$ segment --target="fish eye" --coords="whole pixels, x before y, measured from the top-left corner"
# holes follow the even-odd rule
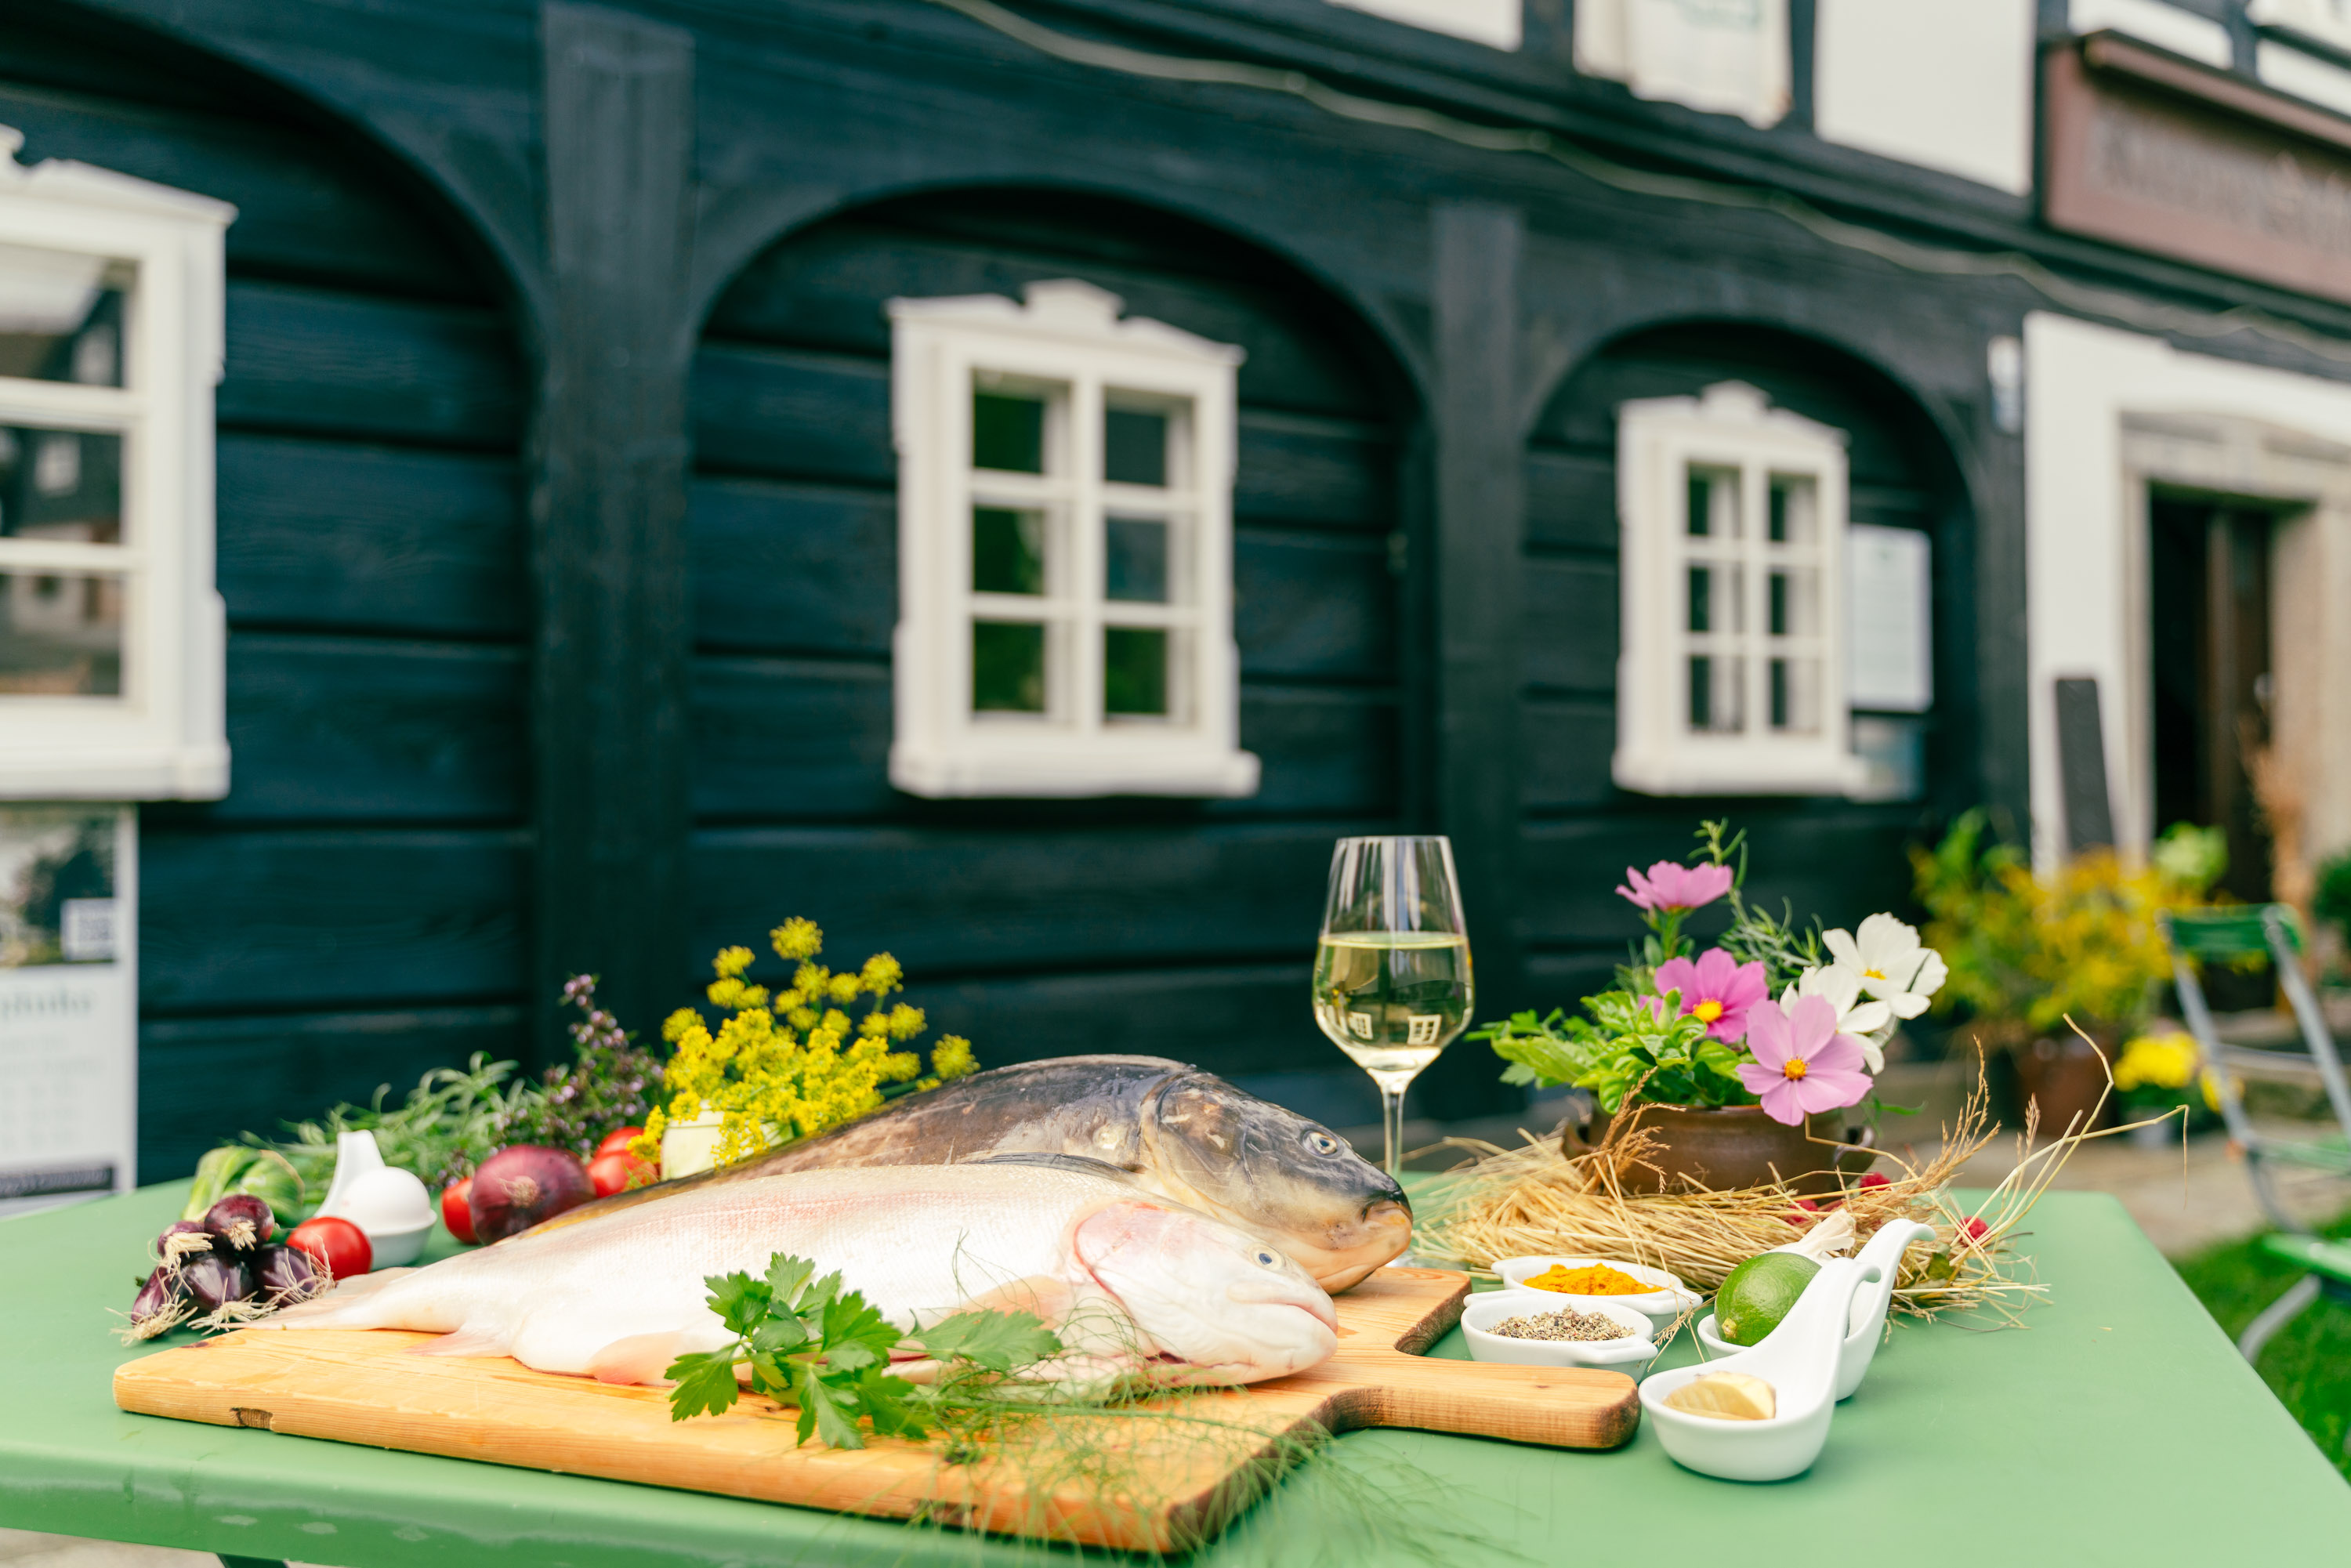
[[[1306,1137],[1309,1147],[1319,1155],[1327,1156],[1336,1155],[1341,1149],[1340,1142],[1332,1134],[1318,1129],[1309,1133]]]
[[[1255,1255],[1255,1261],[1261,1266],[1269,1268],[1276,1267],[1278,1263],[1277,1256],[1270,1250],[1261,1249]]]

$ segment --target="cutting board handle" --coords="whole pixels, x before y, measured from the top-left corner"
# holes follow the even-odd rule
[[[1327,1422],[1334,1430],[1383,1427],[1488,1437],[1549,1446],[1611,1448],[1631,1438],[1638,1423],[1639,1408],[1636,1384],[1624,1373],[1589,1368],[1561,1368],[1448,1361],[1380,1365],[1376,1381],[1367,1381],[1333,1399]]]

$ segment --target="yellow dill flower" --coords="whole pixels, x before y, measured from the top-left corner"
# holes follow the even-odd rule
[[[903,969],[893,956],[884,953],[872,956],[866,961],[860,977],[860,984],[865,992],[877,998],[903,988]]]
[[[847,1015],[837,1009],[829,1009],[822,1014],[819,1028],[837,1037],[848,1036],[852,1031],[852,1023]]]
[[[841,972],[831,977],[828,988],[831,998],[837,1002],[847,1002],[854,999],[862,992],[863,982],[858,975]]]
[[[788,961],[807,959],[821,950],[822,931],[811,921],[798,916],[789,918],[770,933],[772,944],[778,956]]]
[[[715,1006],[733,1009],[743,1005],[742,998],[747,988],[741,979],[729,977],[716,979],[707,985],[705,990],[706,998]]]
[[[705,1027],[700,1016],[691,1008],[679,1008],[665,1019],[661,1030],[663,1040],[673,1046],[676,1045],[690,1030]]]
[[[889,1026],[889,1018],[885,1011],[877,1008],[864,1015],[858,1020],[858,1031],[861,1036],[872,1037],[887,1036]]]
[[[977,1064],[969,1041],[962,1037],[950,1035],[942,1038],[931,1055],[934,1070],[941,1079],[955,1079],[969,1075],[977,1071]]]
[[[787,1013],[786,1017],[793,1027],[803,1031],[812,1029],[817,1025],[820,1016],[814,1009],[803,1005],[795,1007]]]
[[[795,972],[792,988],[812,1001],[830,993],[831,970],[812,962],[803,962]]]
[[[923,1032],[926,1026],[926,1016],[924,1010],[901,1002],[894,1006],[890,1011],[888,1032],[892,1038],[902,1041],[910,1040]]]
[[[730,946],[720,950],[713,960],[714,973],[722,979],[739,977],[748,967],[755,957],[750,949],[741,946]]]
[[[892,1082],[902,1082],[915,1077],[921,1071],[921,1059],[919,1053],[911,1051],[890,1052],[882,1058],[879,1065],[883,1077]]]

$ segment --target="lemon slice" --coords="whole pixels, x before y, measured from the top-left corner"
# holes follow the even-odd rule
[[[1719,1373],[1701,1376],[1671,1392],[1662,1402],[1668,1407],[1684,1413],[1728,1420],[1768,1420],[1776,1413],[1776,1395],[1771,1384],[1742,1373]]]

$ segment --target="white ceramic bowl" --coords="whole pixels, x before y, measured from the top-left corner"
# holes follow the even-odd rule
[[[1650,1293],[1596,1296],[1539,1291],[1535,1292],[1580,1310],[1591,1310],[1607,1303],[1631,1307],[1649,1319],[1652,1333],[1665,1330],[1686,1312],[1701,1304],[1702,1297],[1689,1291],[1677,1275],[1659,1268],[1592,1257],[1545,1257],[1506,1258],[1494,1265],[1507,1290],[1527,1289],[1521,1281],[1556,1265],[1572,1270],[1602,1264],[1658,1288]]]
[[[1505,1290],[1472,1295],[1464,1309],[1460,1324],[1473,1360],[1531,1365],[1612,1367],[1653,1359],[1657,1354],[1647,1315],[1608,1298],[1569,1298],[1555,1292],[1530,1290]],[[1506,1318],[1563,1310],[1595,1312],[1625,1328],[1626,1338],[1583,1342],[1531,1340],[1498,1335],[1488,1331]]]
[[[365,1231],[371,1253],[371,1271],[413,1263],[422,1251],[425,1242],[433,1228],[434,1221],[429,1219],[421,1225],[396,1230]]]

